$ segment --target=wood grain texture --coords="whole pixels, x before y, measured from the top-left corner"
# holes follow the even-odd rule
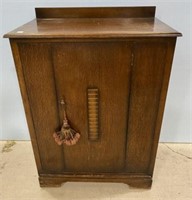
[[[38,146],[38,141],[36,136],[35,129],[31,112],[31,108],[29,100],[27,93],[27,87],[26,89],[25,79],[22,66],[21,59],[19,52],[18,43],[13,39],[11,39],[10,42],[14,60],[17,74],[20,88],[21,93],[22,97],[23,105],[24,105],[25,113],[27,120],[28,127],[30,132],[30,136],[32,144],[33,150],[35,157],[36,164],[38,171],[38,172],[42,172],[42,165],[40,157],[40,152]]]
[[[23,26],[5,35],[4,37],[15,38],[10,40],[29,128],[41,186],[58,186],[67,181],[86,181],[119,182],[125,183],[135,187],[150,188],[151,184],[166,97],[174,51],[177,36],[182,35],[154,17],[155,7],[140,7],[138,8],[60,8],[39,8],[35,10],[38,18]],[[57,146],[52,136],[53,132],[62,126],[63,114],[58,104],[61,97],[65,98],[67,116],[72,127],[82,135],[79,141],[75,146]]]
[[[156,7],[153,6],[149,7],[110,7],[112,8],[106,7],[97,7],[77,8],[37,8],[35,9],[36,13],[36,18],[131,18],[146,18],[150,17],[153,18],[155,14],[155,8]]]
[[[150,163],[148,169],[148,174],[152,176],[153,174],[157,150],[161,127],[163,116],[165,105],[168,88],[171,71],[174,53],[175,50],[176,38],[167,38],[166,40],[167,44],[167,48],[166,53],[164,70],[163,79],[161,87],[161,91],[158,106],[158,110],[155,127],[153,138],[153,141],[151,149],[150,159]]]
[[[11,39],[9,40],[13,40],[17,43],[32,43],[30,44],[37,43],[51,43],[49,44],[58,43],[84,43],[93,42],[97,43],[105,42],[109,43],[118,42],[123,42],[121,43],[127,42],[131,44],[131,45],[139,41],[144,42],[164,42],[170,39],[174,39],[176,38],[169,37],[163,38],[165,37],[158,38],[160,37],[155,37],[151,38],[147,37],[144,37],[140,38],[67,38],[69,39],[65,38],[17,38]]]
[[[131,49],[128,43],[119,42],[110,43],[106,42],[97,43],[94,42],[90,43],[69,43],[53,44],[53,58],[56,80],[57,92],[58,96],[65,96],[65,100],[67,104],[67,112],[70,122],[75,129],[80,132],[81,138],[77,144],[72,147],[64,147],[65,170],[82,172],[87,171],[95,172],[120,171],[123,169],[124,165],[125,144],[127,125],[127,115],[129,78],[131,57]],[[95,87],[99,89],[100,93],[99,115],[101,136],[99,140],[91,143],[88,139],[88,129],[87,106],[87,88],[95,88]]]
[[[75,18],[68,18],[64,19],[35,19],[28,23],[4,35],[4,37],[13,38],[74,38],[128,38],[133,37],[131,38],[138,37],[170,37],[181,36],[181,34],[155,18],[81,18],[83,19]]]
[[[25,82],[27,90],[28,97],[30,103],[32,116],[36,134],[39,150],[43,170],[47,171],[60,172],[63,168],[63,159],[62,148],[57,146],[52,137],[54,131],[59,125],[58,119],[57,103],[57,99],[55,91],[55,85],[53,75],[52,64],[50,59],[51,57],[51,50],[49,44],[20,44],[19,47],[22,62],[24,77],[25,75]]]
[[[144,175],[140,174],[128,174],[124,175],[116,174],[106,174],[88,175],[89,174],[73,175],[62,174],[58,175],[46,174],[41,174],[39,177],[40,186],[43,187],[60,187],[61,185],[62,184],[69,181],[74,181],[79,182],[77,181],[84,182],[110,182],[123,183],[127,184],[131,187],[144,188],[151,188],[152,180],[151,176]]]
[[[128,172],[146,173],[147,172],[150,160],[151,146],[153,142],[153,137],[155,130],[155,126],[157,117],[158,105],[159,101],[164,70],[165,65],[166,51],[167,46],[165,42],[163,43],[155,42],[157,43],[147,43],[139,42],[135,44],[134,60],[134,64],[132,72],[131,89],[129,112],[128,130],[127,143],[127,160],[126,160]]]

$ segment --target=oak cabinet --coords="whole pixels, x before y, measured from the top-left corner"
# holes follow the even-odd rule
[[[154,18],[155,7],[128,7],[126,8],[36,8],[36,19],[4,36],[10,38],[13,55],[15,62],[29,128],[41,186],[57,186],[66,181],[100,181],[123,182],[136,187],[151,187],[152,177],[164,107],[176,39],[181,34]],[[69,138],[62,132],[63,112],[67,115],[67,130],[73,130],[74,135]],[[54,132],[62,134],[63,138],[57,143],[52,136]],[[75,132],[81,135],[73,144]],[[62,109],[61,98],[65,104],[65,110]]]

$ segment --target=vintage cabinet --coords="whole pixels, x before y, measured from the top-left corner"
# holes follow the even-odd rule
[[[58,186],[67,181],[88,181],[123,182],[135,187],[151,187],[152,177],[163,113],[174,51],[177,36],[182,35],[155,18],[155,7],[126,7],[124,8],[36,8],[36,19],[5,35],[10,40],[27,119],[41,186]],[[75,131],[71,138],[66,138],[63,132],[56,132],[61,129],[63,118],[62,99],[65,103],[65,109],[70,127],[81,135],[73,142]],[[54,132],[62,133],[65,141],[62,145],[58,145],[59,141]],[[74,145],[69,145],[70,141]]]

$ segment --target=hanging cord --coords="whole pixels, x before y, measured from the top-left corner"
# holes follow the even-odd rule
[[[53,136],[55,140],[55,142],[59,145],[65,144],[69,146],[76,144],[80,137],[80,134],[73,129],[72,129],[68,123],[68,121],[66,111],[66,104],[63,98],[62,98],[60,102],[61,106],[62,106],[63,116],[63,124],[60,131],[54,133]]]
[[[60,103],[62,107],[63,115],[63,120],[65,121],[69,121],[67,120],[66,109],[66,104],[64,100],[65,99],[61,99]]]

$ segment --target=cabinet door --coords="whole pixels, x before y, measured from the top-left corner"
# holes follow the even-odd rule
[[[57,95],[58,99],[62,96],[64,97],[67,105],[67,114],[73,128],[79,131],[81,135],[79,142],[73,146],[63,146],[64,167],[65,171],[96,172],[103,172],[122,171],[125,164],[127,121],[128,101],[131,55],[131,50],[130,45],[124,42],[98,42],[82,43],[78,42],[76,43],[68,43],[54,44],[52,49],[54,70]],[[97,140],[93,141],[89,139],[89,120],[88,99],[90,89],[96,89],[98,92],[98,129],[99,137]]]
[[[30,103],[32,116],[42,165],[44,171],[49,172],[113,172],[122,171],[125,166],[127,120],[130,78],[131,50],[131,44],[124,42],[65,42],[61,43],[44,43],[20,44],[19,46],[28,98]],[[62,116],[59,101],[60,97],[64,97],[66,102],[67,115],[72,127],[80,132],[81,137],[77,144],[73,146],[58,146],[54,141],[52,136],[54,131],[62,124]],[[89,139],[89,119],[88,98],[90,89],[98,91],[98,131],[99,135],[98,139],[93,141]]]

